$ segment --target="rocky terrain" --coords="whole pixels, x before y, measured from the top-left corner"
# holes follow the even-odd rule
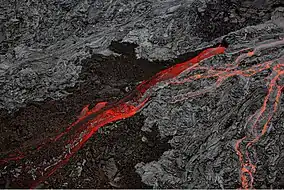
[[[225,53],[202,61],[196,68],[189,69],[171,80],[166,80],[156,84],[150,89],[151,99],[137,114],[127,119],[111,123],[102,128],[63,166],[36,187],[47,188],[240,188],[284,188],[284,154],[283,102],[284,76],[283,70],[284,58],[284,6],[281,0],[256,0],[252,1],[226,0],[191,0],[147,1],[143,0],[127,1],[120,0],[44,1],[9,1],[0,2],[0,99],[1,159],[6,159],[10,150],[25,149],[20,147],[37,144],[63,130],[76,120],[84,106],[89,104],[93,106],[102,101],[115,102],[130,93],[142,81],[169,67],[197,56],[204,49],[221,45],[226,47]],[[1,187],[11,188],[28,187],[43,174],[37,173],[35,168],[52,162],[58,154],[57,148],[52,147],[41,150],[22,160],[1,163],[0,176]],[[59,150],[65,144],[56,144]]]

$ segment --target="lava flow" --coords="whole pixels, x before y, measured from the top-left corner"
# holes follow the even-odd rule
[[[241,139],[237,140],[235,146],[235,150],[240,162],[240,179],[242,188],[253,188],[254,178],[253,176],[257,169],[251,154],[253,146],[269,129],[269,125],[278,109],[278,107],[284,86],[283,82],[284,70],[284,56],[277,59],[260,63],[247,67],[243,67],[241,62],[248,58],[255,56],[270,48],[276,48],[284,45],[284,40],[269,42],[254,48],[247,48],[238,52],[240,55],[236,58],[234,62],[221,67],[201,65],[205,60],[218,54],[224,54],[225,48],[221,46],[207,49],[191,60],[176,65],[158,73],[148,80],[144,81],[133,90],[129,95],[115,103],[111,104],[104,102],[98,104],[93,109],[89,110],[87,106],[83,109],[80,118],[59,135],[35,146],[31,146],[23,147],[21,152],[14,151],[5,153],[6,157],[0,160],[1,164],[7,164],[20,161],[24,158],[29,158],[29,162],[22,165],[22,171],[32,171],[33,180],[31,188],[34,188],[69,160],[71,156],[75,154],[96,131],[100,128],[111,122],[130,117],[139,111],[150,99],[151,93],[151,89],[159,83],[164,82],[168,85],[176,85],[204,79],[214,79],[217,81],[210,86],[196,91],[193,91],[173,97],[172,103],[178,102],[207,93],[212,92],[222,85],[225,80],[234,76],[251,77],[263,71],[268,70],[272,71],[268,79],[268,91],[261,108],[255,113],[249,117],[247,123],[243,127],[247,129],[247,134]],[[60,150],[58,155],[52,155],[51,161],[38,160],[34,157],[35,153],[40,154],[45,154],[50,147]],[[178,76],[184,75],[187,77],[178,80]]]
[[[139,85],[127,96],[115,103],[111,104],[104,102],[99,103],[89,111],[89,106],[84,107],[78,120],[71,125],[64,131],[55,137],[47,139],[43,142],[36,145],[33,145],[21,147],[21,151],[17,150],[1,153],[2,157],[0,163],[9,165],[9,163],[16,161],[22,173],[26,172],[31,174],[33,179],[31,183],[29,181],[28,184],[31,188],[37,187],[40,183],[44,181],[58,169],[68,161],[86,142],[98,129],[111,122],[130,117],[139,111],[149,99],[151,95],[147,92],[158,83],[176,77],[182,72],[196,65],[202,61],[218,54],[224,53],[225,48],[221,46],[214,48],[209,48],[203,51],[196,57],[188,61],[176,65],[158,73],[148,80],[144,81]],[[35,155],[45,154],[51,150],[61,150],[59,154],[50,156],[49,160],[39,160]],[[29,159],[24,162],[25,158]],[[22,166],[19,162],[22,161]]]
[[[181,80],[173,80],[170,84],[179,84],[204,79],[215,78],[216,82],[209,87],[200,90],[179,95],[174,98],[173,103],[214,91],[227,79],[230,77],[237,76],[250,77],[266,70],[270,70],[272,71],[270,75],[266,80],[268,80],[268,92],[264,99],[262,107],[249,117],[244,127],[248,129],[247,135],[237,141],[235,145],[235,149],[239,159],[241,167],[240,174],[240,179],[242,188],[247,189],[253,188],[254,179],[253,175],[256,171],[256,166],[253,162],[251,153],[249,151],[256,142],[266,133],[269,128],[269,125],[273,117],[277,111],[282,93],[284,90],[284,54],[277,59],[254,65],[246,69],[242,69],[241,62],[245,59],[261,53],[261,51],[271,48],[276,48],[280,46],[284,46],[284,39],[272,42],[265,43],[256,47],[251,51],[242,54],[237,57],[233,64],[229,64],[225,67],[214,68],[214,67],[199,66],[191,68],[190,72],[195,72],[202,71],[202,74],[193,75]],[[245,51],[250,49],[244,49]]]

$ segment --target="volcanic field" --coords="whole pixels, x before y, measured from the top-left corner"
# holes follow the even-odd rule
[[[0,3],[0,153],[0,188],[172,188],[249,189],[284,188],[284,3],[280,0],[170,0],[166,1],[142,0],[125,1],[121,0],[69,0],[27,1],[5,0]]]

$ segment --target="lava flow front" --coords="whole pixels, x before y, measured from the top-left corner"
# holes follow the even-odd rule
[[[242,63],[245,59],[256,56],[265,50],[284,46],[284,39],[278,41],[268,42],[253,48],[247,48],[237,52],[238,56],[233,63],[220,66],[205,66],[204,61],[212,57],[225,52],[226,48],[221,46],[206,49],[196,57],[188,61],[176,65],[158,73],[148,80],[144,81],[139,85],[127,96],[115,103],[109,103],[103,102],[99,103],[93,108],[89,110],[88,105],[83,109],[80,118],[60,134],[52,138],[47,139],[43,142],[38,144],[21,147],[21,151],[14,150],[2,154],[1,164],[9,166],[11,163],[20,165],[22,173],[26,172],[30,173],[33,178],[32,182],[27,183],[32,188],[34,188],[52,174],[69,160],[71,156],[75,154],[98,129],[111,122],[130,117],[142,109],[151,99],[152,91],[153,87],[157,86],[162,82],[168,86],[184,84],[189,83],[193,81],[209,79],[216,80],[213,84],[206,88],[178,95],[172,98],[171,103],[180,102],[193,97],[212,92],[221,86],[225,80],[234,76],[251,77],[266,70],[272,71],[268,78],[266,78],[267,82],[268,91],[261,108],[249,118],[246,124],[247,133],[242,139],[236,139],[235,150],[240,162],[240,179],[242,188],[253,188],[254,174],[257,169],[252,157],[252,152],[253,146],[262,136],[266,134],[274,115],[277,111],[280,100],[284,87],[283,81],[284,73],[284,56],[261,63],[254,64],[248,67],[243,67]],[[48,155],[49,160],[40,160],[36,159],[35,155],[46,154],[48,149],[54,149],[61,150],[55,155]],[[179,76],[187,76],[183,78]]]

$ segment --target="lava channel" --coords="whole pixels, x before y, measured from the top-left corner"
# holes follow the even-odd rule
[[[144,81],[139,85],[128,95],[115,103],[110,104],[106,102],[100,102],[93,108],[89,110],[89,104],[83,108],[79,119],[55,137],[46,139],[40,143],[21,147],[18,149],[6,152],[2,152],[0,163],[7,168],[12,161],[21,171],[21,173],[29,173],[33,179],[28,180],[23,178],[21,182],[18,182],[18,185],[24,187],[28,186],[31,188],[35,188],[50,176],[59,168],[66,164],[71,157],[77,152],[98,129],[112,122],[130,117],[139,112],[149,100],[151,95],[151,89],[159,83],[174,78],[186,70],[196,66],[204,60],[219,54],[224,53],[225,47],[220,46],[213,48],[209,48],[203,51],[197,56],[192,59],[182,63],[177,64],[156,74],[148,80]],[[49,154],[50,150],[57,150],[57,154],[47,155],[43,160],[38,159],[38,155],[44,155]]]

